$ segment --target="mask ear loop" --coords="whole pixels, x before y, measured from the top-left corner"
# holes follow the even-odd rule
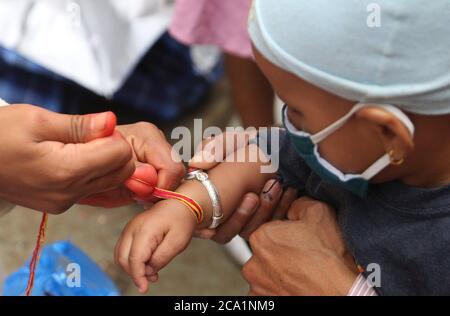
[[[389,154],[385,154],[368,168],[368,169],[361,174],[362,178],[366,179],[364,180],[369,180],[379,173],[384,169],[391,164],[391,160]]]
[[[403,163],[405,159],[396,160],[392,158],[394,153],[392,149],[391,151],[383,156],[367,169],[362,175],[363,179],[369,180],[379,173],[385,168],[391,164],[394,165],[399,165]],[[406,114],[396,107],[388,104],[377,104],[376,106],[380,107],[390,112],[400,119],[413,137],[415,130],[414,124],[411,121]]]
[[[325,139],[334,132],[338,129],[342,127],[356,112],[365,107],[374,106],[382,108],[390,112],[400,119],[405,126],[412,135],[414,135],[415,129],[413,124],[406,114],[396,107],[388,104],[372,104],[358,103],[345,115],[337,121],[329,126],[323,130],[311,136],[312,142],[316,145]],[[389,152],[380,158],[365,171],[361,174],[362,178],[368,180],[372,178],[384,169],[389,165],[394,164],[393,161],[392,156]],[[397,161],[397,165],[399,164]]]
[[[319,143],[325,139],[334,132],[340,128],[359,110],[364,107],[370,106],[367,104],[358,103],[345,115],[335,122],[326,128],[319,132],[311,136],[311,139],[313,143],[317,145]]]
[[[358,103],[345,115],[337,121],[329,126],[323,130],[311,136],[312,142],[316,145],[325,139],[331,134],[343,126],[356,112],[365,107],[374,106],[370,104]],[[361,175],[362,179],[368,180],[370,179],[380,172],[390,164],[390,155],[386,154],[379,159],[373,164],[365,171]]]

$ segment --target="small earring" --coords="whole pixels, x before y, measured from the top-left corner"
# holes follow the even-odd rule
[[[397,165],[395,166],[402,165],[404,162],[404,158],[400,158],[400,159],[395,158],[394,153],[395,153],[394,150],[391,150],[389,153],[390,161],[392,165]]]

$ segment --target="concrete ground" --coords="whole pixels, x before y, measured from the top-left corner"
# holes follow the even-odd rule
[[[122,229],[131,218],[141,210],[138,206],[125,207],[117,209],[99,209],[82,206],[75,206],[65,214],[49,218],[47,233],[47,243],[62,240],[70,240],[95,260],[114,281],[124,295],[139,295],[131,281],[113,262],[113,249]],[[246,295],[248,288],[240,273],[240,267],[235,264],[223,247],[212,242],[201,240],[193,240],[189,248],[160,273],[160,282],[151,288],[149,295]],[[17,207],[13,212],[0,219],[0,287],[3,278],[23,265],[32,252],[41,217],[39,213],[23,208]],[[200,117],[204,118],[205,127],[209,125],[223,126],[229,123],[232,115],[228,98],[228,86],[222,81],[213,91],[211,95],[200,110],[172,126],[165,126],[164,130],[168,134],[172,127],[177,125],[190,126],[194,117]]]

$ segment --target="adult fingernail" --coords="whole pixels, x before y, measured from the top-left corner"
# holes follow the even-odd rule
[[[237,210],[243,213],[249,214],[253,213],[256,209],[258,205],[258,201],[253,198],[249,197],[246,197],[242,203],[240,208]]]
[[[110,112],[105,112],[103,113],[93,114],[91,117],[90,123],[90,127],[91,131],[102,131],[106,129],[108,124]]]
[[[278,180],[271,180],[273,181],[269,181],[265,186],[263,190],[263,197],[267,200],[271,201],[277,198],[281,195],[282,191],[282,187]]]

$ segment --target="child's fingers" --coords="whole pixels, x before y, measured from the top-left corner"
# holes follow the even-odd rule
[[[147,279],[150,283],[156,283],[159,279],[159,275],[150,265],[146,265],[145,267],[145,271]]]
[[[132,238],[131,234],[123,233],[122,234],[122,235],[117,243],[115,247],[115,254],[114,258],[117,265],[121,267],[127,274],[130,274],[129,261],[129,255],[132,243]]]
[[[157,272],[155,272],[155,270],[148,264],[146,264],[145,269],[145,273],[147,276],[151,276],[152,275],[157,274]]]
[[[148,282],[153,283],[154,283],[158,282],[159,278],[159,275],[158,274],[154,274],[154,275],[147,276],[147,278]]]
[[[156,273],[157,272],[167,265],[173,258],[184,250],[185,250],[191,240],[191,236],[189,236],[177,233],[176,229],[168,232],[158,247],[152,255],[149,263]]]
[[[146,264],[149,260],[152,255],[158,247],[159,244],[163,237],[153,236],[150,237],[146,234],[138,234],[133,241],[130,252],[129,257],[129,261],[130,273],[132,277],[135,284],[138,288],[141,293],[144,293],[148,291],[148,281],[146,275]]]
[[[249,140],[257,136],[257,130],[249,130],[244,132],[226,132],[220,135],[215,136],[215,137],[203,140],[197,147],[195,155],[189,162],[190,167],[208,170],[212,168],[231,154],[248,145]]]

